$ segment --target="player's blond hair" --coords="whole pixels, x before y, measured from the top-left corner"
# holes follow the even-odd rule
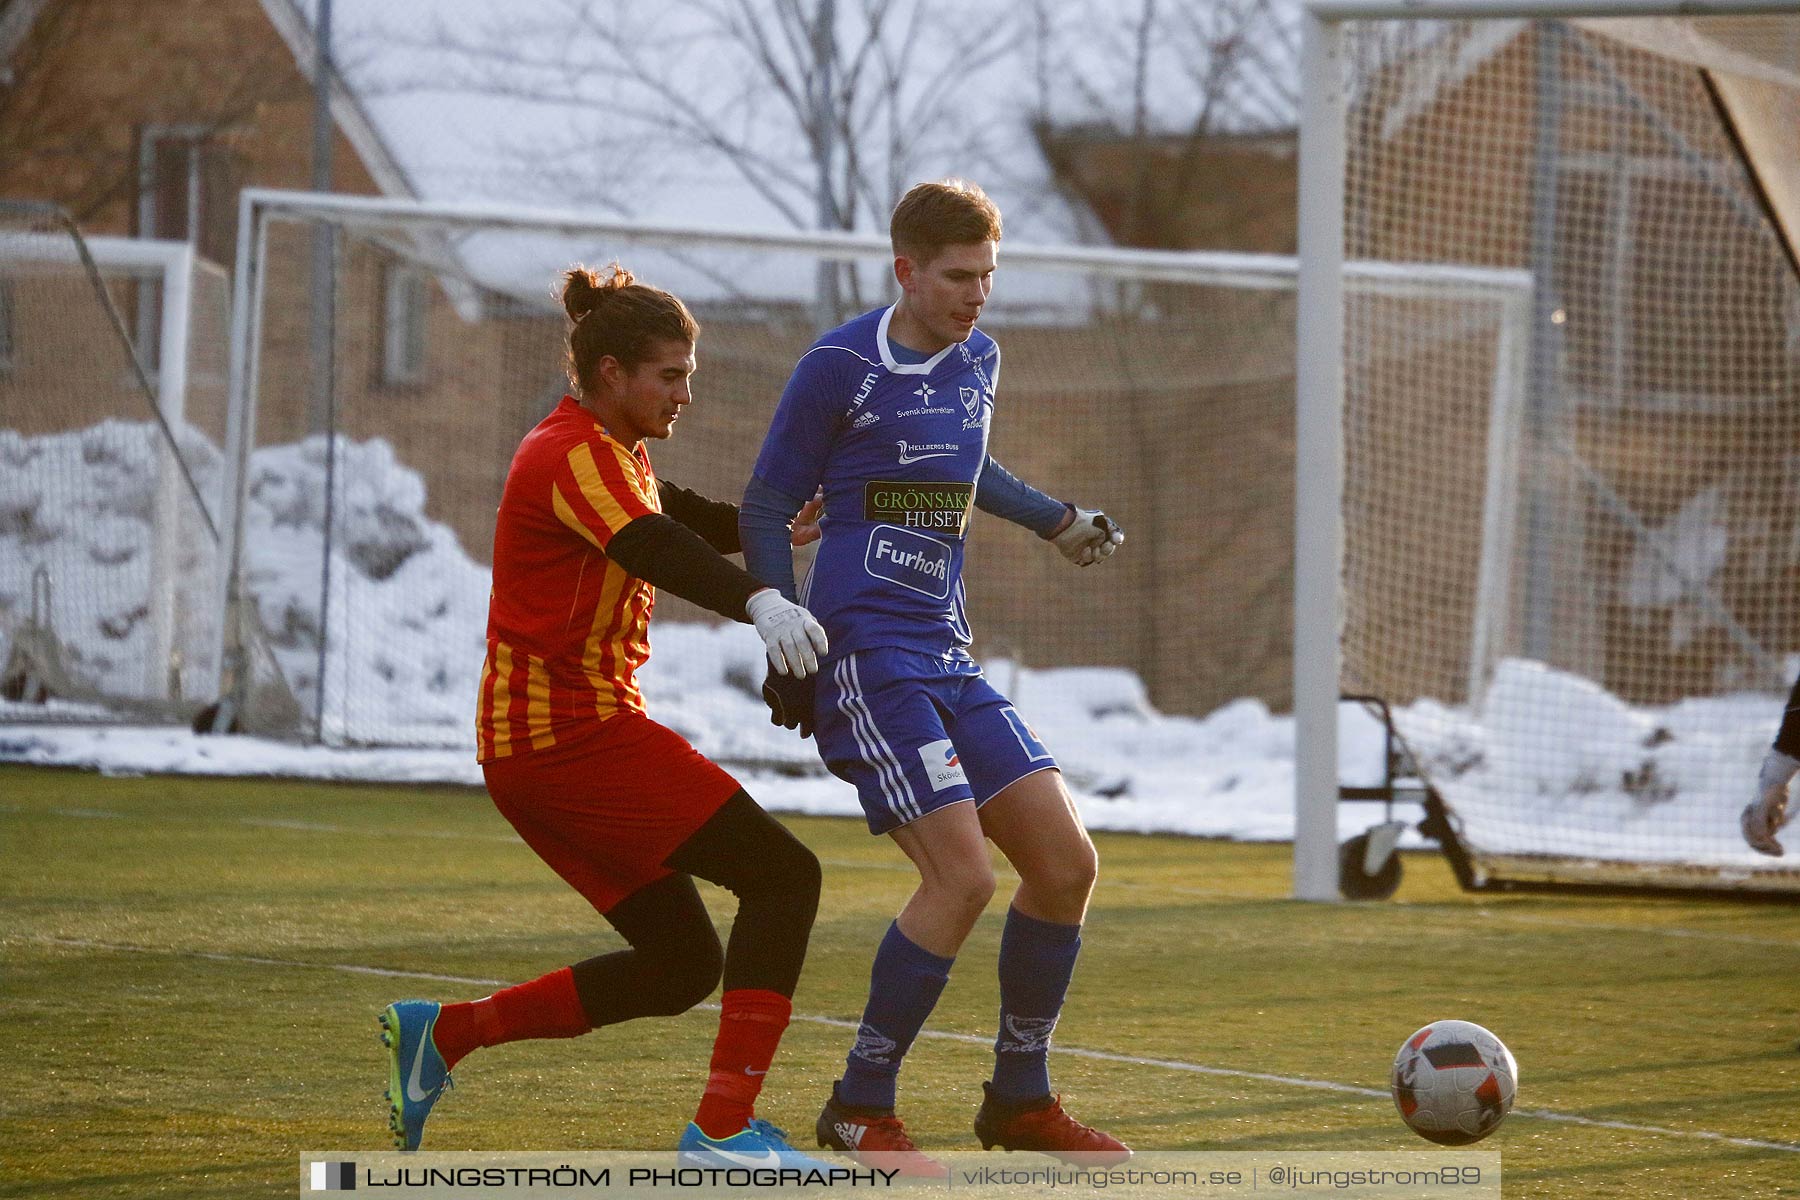
[[[571,384],[587,397],[600,359],[610,354],[629,372],[648,356],[657,341],[695,344],[701,327],[680,299],[664,290],[636,282],[632,273],[615,262],[604,279],[586,267],[576,266],[563,273],[560,299],[573,324],[570,331],[566,367]]]
[[[924,264],[936,257],[946,246],[999,241],[1003,230],[1000,210],[978,185],[956,177],[939,181],[922,183],[911,188],[896,206],[890,222],[890,235],[894,253]]]

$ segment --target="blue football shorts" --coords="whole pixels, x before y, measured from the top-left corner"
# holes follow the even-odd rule
[[[978,807],[1018,779],[1057,766],[1054,758],[1012,703],[988,683],[976,664],[897,648],[877,648],[848,653],[823,666],[816,691],[815,736],[821,757],[830,771],[856,787],[871,833],[884,834],[947,805],[972,799]]]

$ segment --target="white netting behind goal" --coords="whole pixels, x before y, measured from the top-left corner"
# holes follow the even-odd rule
[[[819,251],[746,234],[737,245],[639,231],[629,236],[560,231],[524,211],[487,224],[445,211],[345,202],[332,215],[337,265],[329,405],[318,395],[305,288],[313,228],[294,217],[269,221],[264,301],[255,352],[255,434],[246,489],[243,592],[318,738],[334,744],[471,746],[495,508],[517,442],[562,396],[566,322],[551,293],[559,270],[622,259],[642,279],[682,294],[702,322],[694,403],[671,440],[649,446],[660,476],[711,497],[738,500],[793,362],[825,327],[893,299],[890,255],[871,248],[834,267]],[[1057,744],[1076,783],[1091,795],[1129,789],[1147,729],[1166,740],[1150,762],[1179,758],[1178,732],[1143,721],[1154,712],[1200,716],[1245,696],[1283,710],[1289,700],[1293,420],[1292,261],[1190,262],[1172,269],[1040,269],[1003,246],[995,293],[981,325],[1001,342],[1005,365],[991,451],[1014,472],[1056,495],[1103,507],[1125,524],[1133,551],[1094,571],[1077,571],[1029,533],[978,513],[967,575],[977,653],[1006,689],[1032,670],[1105,668],[1048,682],[1032,719],[1072,728]],[[665,593],[659,596],[644,684],[650,711],[721,761],[819,769],[811,746],[770,725],[760,698],[760,646],[755,637]],[[835,302],[820,302],[820,266],[837,273]]]
[[[1800,284],[1792,236],[1800,104],[1800,43],[1794,18],[1720,22],[1398,22],[1347,24],[1345,257],[1483,266],[1522,274],[1523,344],[1508,345],[1431,309],[1347,294],[1344,690],[1377,693],[1405,707],[1401,723],[1490,877],[1686,883],[1743,877],[1753,886],[1800,882],[1743,847],[1736,827],[1800,652]]]
[[[184,719],[218,693],[217,541],[212,522],[218,511],[225,389],[223,348],[229,304],[225,275],[178,244],[97,238],[83,243],[73,226],[48,206],[0,206],[0,711],[6,720]]]

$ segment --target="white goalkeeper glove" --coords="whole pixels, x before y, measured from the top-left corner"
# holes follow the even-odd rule
[[[1080,566],[1090,565],[1111,556],[1124,541],[1123,530],[1102,512],[1073,506],[1074,517],[1063,531],[1054,536],[1053,542],[1066,559]]]
[[[1784,855],[1784,848],[1776,839],[1776,835],[1788,821],[1788,788],[1790,780],[1800,771],[1800,761],[1779,750],[1771,749],[1763,761],[1757,784],[1757,797],[1742,811],[1741,822],[1743,837],[1752,848],[1764,854],[1778,857]]]
[[[826,632],[806,609],[787,600],[774,588],[766,588],[753,594],[746,603],[746,612],[764,642],[767,656],[772,668],[779,674],[802,678],[817,671],[819,658],[829,650]]]

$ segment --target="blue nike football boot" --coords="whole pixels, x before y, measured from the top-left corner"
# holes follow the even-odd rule
[[[686,1167],[725,1168],[735,1167],[811,1171],[827,1171],[843,1168],[799,1152],[788,1144],[785,1132],[764,1119],[752,1118],[745,1129],[723,1139],[709,1138],[695,1123],[689,1122],[678,1143],[678,1165]]]
[[[425,1121],[445,1088],[454,1086],[444,1060],[434,1044],[433,1031],[442,1005],[433,1001],[405,1000],[389,1005],[378,1018],[382,1030],[380,1037],[389,1054],[389,1079],[386,1097],[389,1102],[389,1123],[396,1149],[418,1150]]]

